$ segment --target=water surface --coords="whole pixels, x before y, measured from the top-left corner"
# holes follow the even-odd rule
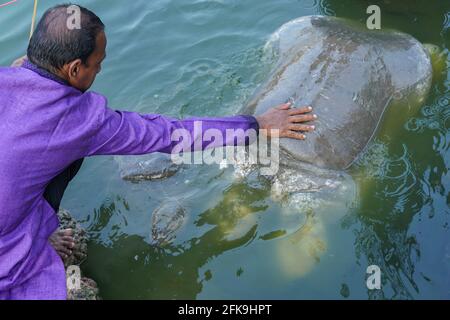
[[[399,130],[380,133],[367,154],[351,170],[354,179],[362,186],[355,202],[324,204],[319,210],[296,210],[272,198],[268,181],[253,176],[241,181],[234,179],[232,168],[223,170],[215,166],[194,166],[183,170],[167,180],[135,184],[121,180],[117,157],[90,158],[67,192],[63,205],[87,228],[92,238],[89,257],[82,270],[98,282],[103,298],[274,299],[328,298],[347,299],[387,299],[450,298],[450,150],[450,78],[448,53],[450,18],[450,6],[442,1],[370,1],[382,7],[382,27],[395,28],[411,34],[423,42],[436,44],[444,51],[447,66],[436,77],[431,94],[420,112],[403,121],[392,120]],[[236,114],[271,69],[262,49],[270,34],[285,22],[300,16],[315,14],[335,15],[365,22],[368,1],[346,0],[278,0],[213,1],[155,0],[120,1],[81,0],[77,2],[95,11],[107,25],[108,57],[93,89],[106,95],[112,108],[183,117],[192,115],[219,116]],[[25,52],[32,10],[32,1],[19,1],[13,5],[0,9],[0,65],[6,65]],[[185,209],[189,218],[171,245],[158,247],[151,242],[152,211],[166,203],[177,203]],[[382,269],[382,290],[369,291],[366,286],[366,267],[373,263]],[[59,0],[40,1],[39,14]]]

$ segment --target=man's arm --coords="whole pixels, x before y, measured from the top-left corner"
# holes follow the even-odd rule
[[[174,119],[160,115],[145,115],[132,112],[125,112],[115,111],[108,108],[106,100],[103,96],[93,93],[86,93],[87,101],[86,106],[87,110],[95,110],[91,117],[96,117],[97,124],[91,133],[91,139],[87,156],[94,155],[134,155],[158,152],[171,153],[174,147],[180,144],[180,139],[172,139],[174,134],[177,138],[183,136],[183,145],[189,144],[188,150],[199,151],[211,146],[216,147],[236,144],[234,137],[227,140],[227,130],[239,130],[242,134],[249,129],[255,130],[255,135],[260,128],[268,130],[275,129],[280,129],[280,137],[287,137],[301,139],[306,138],[302,132],[314,131],[314,127],[303,124],[315,119],[310,108],[296,109],[291,109],[289,104],[280,106],[257,118],[250,116],[240,116],[216,118],[194,118],[183,120]],[[203,133],[210,129],[220,132],[224,140],[219,142],[203,141]],[[246,144],[253,142],[246,139],[237,139]],[[190,136],[187,142],[184,138],[185,133]]]

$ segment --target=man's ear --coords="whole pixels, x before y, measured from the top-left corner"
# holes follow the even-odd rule
[[[69,79],[77,79],[79,75],[82,63],[81,59],[76,59],[68,64],[67,69]]]

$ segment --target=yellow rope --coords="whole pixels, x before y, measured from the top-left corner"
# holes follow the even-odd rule
[[[31,25],[30,36],[30,40],[32,36],[33,35],[35,23],[37,12],[38,0],[34,0],[34,7],[32,19]]]

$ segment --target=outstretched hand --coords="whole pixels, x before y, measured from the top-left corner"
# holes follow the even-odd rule
[[[317,119],[317,116],[311,113],[313,111],[312,107],[294,108],[296,109],[291,108],[292,104],[290,102],[271,109],[262,115],[256,117],[257,120],[261,129],[265,129],[269,138],[272,134],[271,130],[279,129],[279,138],[291,138],[301,140],[307,139],[305,133],[310,132],[315,130],[315,126],[308,123]]]

